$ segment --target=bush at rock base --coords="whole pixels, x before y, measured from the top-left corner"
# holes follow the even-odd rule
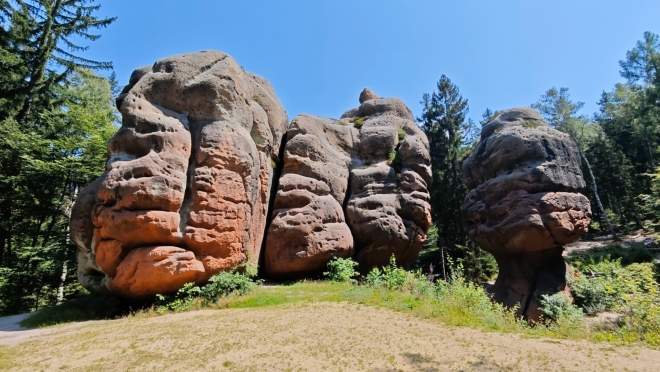
[[[157,295],[157,299],[155,303],[157,312],[161,313],[169,311],[177,312],[191,309],[197,301],[201,302],[201,306],[205,307],[217,301],[221,298],[231,295],[244,295],[255,289],[258,284],[253,278],[256,274],[256,269],[244,264],[243,264],[228,272],[222,272],[211,277],[208,284],[199,286],[194,283],[187,283],[173,295]]]
[[[355,269],[358,265],[358,263],[352,259],[348,258],[335,257],[327,264],[328,268],[328,271],[323,273],[324,277],[332,281],[341,282],[350,282],[352,283],[356,281],[354,278],[360,274]]]
[[[563,293],[557,293],[552,295],[542,295],[540,301],[541,305],[540,310],[547,319],[554,321],[565,318],[569,318],[575,320],[582,321],[584,317],[583,311],[575,305],[574,305],[569,297]]]

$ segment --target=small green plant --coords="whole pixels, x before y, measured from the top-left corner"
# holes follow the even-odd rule
[[[522,125],[523,127],[528,128],[535,128],[541,125],[541,123],[537,121],[531,120],[523,120]]]
[[[406,133],[404,129],[399,129],[398,132],[398,140],[399,144],[402,143],[406,136]]]
[[[360,274],[354,269],[359,265],[351,258],[332,257],[334,258],[327,264],[328,268],[328,271],[323,273],[325,277],[332,281],[339,282],[346,282],[355,283],[356,281],[354,278]]]
[[[368,117],[354,117],[356,118],[351,118],[349,121],[353,124],[356,129],[360,129],[364,124],[364,123],[367,118]]]
[[[367,275],[364,283],[370,286],[384,287],[388,290],[395,290],[404,288],[408,284],[412,284],[415,279],[415,274],[407,272],[407,271],[397,266],[395,258],[393,254],[390,259],[389,265],[384,266],[382,269],[376,268],[372,269]]]
[[[388,164],[392,164],[394,161],[397,155],[397,154],[396,150],[391,150],[388,156]]]
[[[271,158],[271,167],[274,169],[278,168],[277,167],[277,163],[273,160]]]
[[[252,99],[252,101],[256,101],[254,102],[258,101],[258,97],[257,96],[253,96]]]

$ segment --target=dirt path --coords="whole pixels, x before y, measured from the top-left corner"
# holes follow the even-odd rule
[[[55,327],[57,331],[16,342],[10,347],[0,347],[0,368],[18,371],[53,370],[82,371],[94,370],[103,371],[180,371],[184,370],[233,371],[487,371],[511,370],[518,371],[606,371],[610,370],[655,371],[660,363],[660,351],[636,347],[632,348],[614,347],[610,344],[527,338],[516,335],[445,326],[434,321],[421,319],[388,310],[345,303],[313,303],[252,309],[208,310],[147,318],[133,317],[120,320],[95,322],[73,328]]]
[[[614,242],[612,235],[607,235],[595,238],[591,240],[579,240],[564,246],[564,256],[577,251],[584,251],[607,246],[613,244],[618,244],[624,248],[628,248],[633,243],[642,243],[647,238],[651,238],[655,240],[656,238],[655,234],[646,234],[641,230],[631,235],[621,236],[620,241]]]
[[[93,323],[97,323],[101,321],[95,321],[81,322],[64,325],[57,327],[30,329],[22,328],[19,323],[24,319],[34,314],[34,313],[23,314],[5,317],[0,317],[0,345],[9,346],[13,346],[29,340],[34,339],[47,334],[62,332],[70,329],[75,328]]]

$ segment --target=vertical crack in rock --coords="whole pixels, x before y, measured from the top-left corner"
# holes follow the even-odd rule
[[[463,181],[471,190],[462,205],[463,225],[470,239],[494,255],[499,267],[499,275],[494,285],[489,289],[495,300],[509,307],[519,306],[518,315],[531,319],[539,319],[539,299],[541,295],[568,291],[565,278],[567,270],[562,256],[563,246],[577,239],[587,231],[591,216],[590,201],[578,192],[585,187],[578,149],[569,136],[550,127],[534,109],[514,108],[503,112],[483,127],[480,141],[473,153],[464,161],[462,169]]]
[[[360,96],[360,107],[348,111],[338,120],[306,115],[296,116],[289,128],[283,158],[283,170],[275,200],[265,250],[265,270],[269,276],[279,278],[295,278],[319,274],[327,269],[327,264],[332,257],[356,257],[362,271],[387,264],[393,254],[400,265],[408,266],[419,252],[431,223],[428,187],[431,179],[429,148],[426,136],[416,125],[411,112],[400,99],[392,98],[381,98],[366,88]]]

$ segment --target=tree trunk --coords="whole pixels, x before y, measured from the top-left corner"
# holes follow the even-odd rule
[[[592,169],[589,162],[581,148],[578,146],[579,151],[581,156],[585,163],[589,172],[592,182],[592,186],[594,191],[594,195],[598,206],[600,210],[602,215],[606,222],[610,231],[612,233],[614,240],[618,239],[618,238],[612,226],[608,216],[602,204],[598,194],[597,185],[595,177],[594,177]],[[577,141],[574,140],[577,145]]]
[[[653,169],[655,169],[655,166],[652,151],[650,144],[648,140],[648,134],[646,134],[645,142],[646,142],[648,153],[649,151],[649,157],[652,168]],[[647,132],[646,129],[645,132]]]
[[[50,40],[54,20],[61,6],[61,0],[56,0],[52,8],[45,11],[46,15],[43,31],[39,38],[37,46],[38,55],[30,69],[30,74],[26,91],[27,96],[24,101],[23,106],[17,116],[17,121],[22,124],[26,122],[29,117],[34,99],[36,95],[37,86],[44,76],[46,67],[50,56],[53,50],[56,46],[56,41]]]
[[[445,266],[444,251],[444,247],[441,246],[441,260],[442,264],[443,280],[447,280],[446,270]]]
[[[58,287],[57,294],[57,300],[56,304],[59,305],[63,302],[64,294],[64,286],[67,274],[67,264],[66,260],[65,260],[62,266],[62,271],[60,279],[60,283]]]
[[[57,305],[59,305],[63,302],[64,296],[64,287],[68,271],[66,256],[62,266],[62,270],[60,279],[60,283],[58,287],[57,296]],[[65,215],[70,222],[71,213],[73,205],[74,204],[78,194],[78,187],[75,187],[71,196],[71,200],[68,206],[65,211]],[[69,232],[70,232],[68,222],[66,230],[67,231],[66,238],[67,246],[71,243]]]

